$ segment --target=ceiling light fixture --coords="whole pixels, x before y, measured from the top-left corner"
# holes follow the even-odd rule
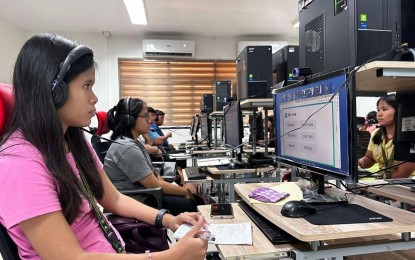
[[[146,12],[143,0],[123,0],[127,10],[132,24],[145,25],[147,24],[147,19]]]
[[[300,20],[296,19],[292,22],[292,27],[297,28],[299,27],[299,21]]]

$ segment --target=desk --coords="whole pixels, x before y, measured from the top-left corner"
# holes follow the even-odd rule
[[[312,250],[293,249],[296,259],[317,259],[327,257],[334,257],[341,260],[343,256],[361,254],[410,249],[415,248],[415,240],[411,239],[410,232],[415,232],[415,219],[413,213],[400,209],[357,195],[350,195],[349,202],[361,205],[373,211],[380,212],[384,215],[393,219],[393,222],[386,222],[355,224],[331,225],[323,225],[319,226],[311,224],[302,218],[288,218],[281,215],[280,211],[282,206],[278,205],[262,204],[251,204],[253,208],[279,227],[300,240],[310,243]],[[368,245],[360,243],[356,244],[350,243],[336,243],[336,246],[320,245],[320,241],[337,240],[365,237],[374,236],[382,236],[401,232],[402,240],[387,241],[383,240],[376,240],[372,243]],[[251,183],[249,184],[235,184],[235,190],[245,201],[249,202],[248,193],[253,189],[259,187],[272,187],[279,183]],[[344,194],[342,190],[332,188],[325,191],[329,193]]]
[[[265,147],[256,147],[256,153],[264,153],[266,152]],[[243,148],[243,151],[247,153],[253,153],[253,149],[251,148]],[[273,153],[275,153],[275,148],[267,148],[268,152]]]
[[[357,185],[361,187],[368,192],[388,198],[397,200],[403,203],[403,209],[409,210],[410,205],[415,205],[415,193],[410,191],[409,187],[402,185],[388,185],[377,187],[369,187],[365,188],[364,185],[370,185],[385,184],[388,182],[381,180],[371,180],[369,181],[360,181]]]
[[[235,183],[239,183],[271,181],[278,181],[277,177],[269,176],[274,174],[274,167],[270,166],[266,166],[264,167],[253,168],[235,169],[231,169],[221,170],[216,167],[207,167],[207,169],[212,175],[213,179],[213,183],[217,183],[222,185],[229,184],[229,202],[235,202],[235,192],[234,187]],[[220,190],[221,192],[220,197],[220,202],[225,202],[224,186]],[[248,174],[253,172],[256,176],[245,177],[241,174]],[[226,178],[230,174],[234,174],[233,178]],[[264,173],[264,177],[257,174],[259,173]],[[242,178],[236,178],[236,175],[240,175]],[[215,178],[218,175],[220,179]]]
[[[276,259],[285,258],[288,256],[288,252],[296,248],[300,248],[300,246],[308,246],[303,244],[299,245],[284,244],[274,245],[269,241],[256,225],[252,225],[253,245],[216,245],[221,257],[223,260],[238,259]],[[210,219],[210,205],[198,206],[198,209],[205,218],[208,223],[231,223],[252,222],[249,218],[237,204],[233,202],[234,219]]]

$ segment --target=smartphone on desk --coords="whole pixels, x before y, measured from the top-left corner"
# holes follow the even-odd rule
[[[210,217],[213,219],[230,219],[234,217],[233,213],[233,209],[231,204],[229,203],[213,203],[215,204],[211,204],[211,208]]]

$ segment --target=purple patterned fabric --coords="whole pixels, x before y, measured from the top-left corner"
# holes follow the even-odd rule
[[[285,197],[289,196],[289,193],[285,192],[279,192],[273,189],[264,187],[260,187],[251,191],[248,195],[248,197],[262,202],[270,202],[274,203],[285,198]]]

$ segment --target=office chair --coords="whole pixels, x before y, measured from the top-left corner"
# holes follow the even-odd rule
[[[0,83],[0,141],[4,133],[6,121],[13,103],[12,86],[6,84]],[[12,240],[9,235],[6,229],[3,225],[0,225],[0,253],[4,260],[9,260],[20,259],[18,254],[18,250],[16,244]]]
[[[98,111],[96,114],[98,121],[98,127],[92,131],[96,134],[91,138],[91,143],[98,157],[102,163],[104,163],[105,157],[108,150],[111,145],[111,141],[101,140],[100,136],[109,132],[110,130],[108,126],[107,119],[107,112],[103,111]],[[155,200],[158,209],[162,209],[162,200],[163,192],[162,188],[152,188],[146,189],[141,189],[127,190],[119,191],[123,194],[133,198],[138,195],[142,194],[146,194],[152,196]]]
[[[358,158],[360,158],[364,156],[366,152],[367,148],[368,145],[370,141],[371,135],[368,131],[357,131],[357,152]]]
[[[362,127],[365,123],[365,118],[363,117],[356,117],[357,127],[358,130],[361,126]]]

